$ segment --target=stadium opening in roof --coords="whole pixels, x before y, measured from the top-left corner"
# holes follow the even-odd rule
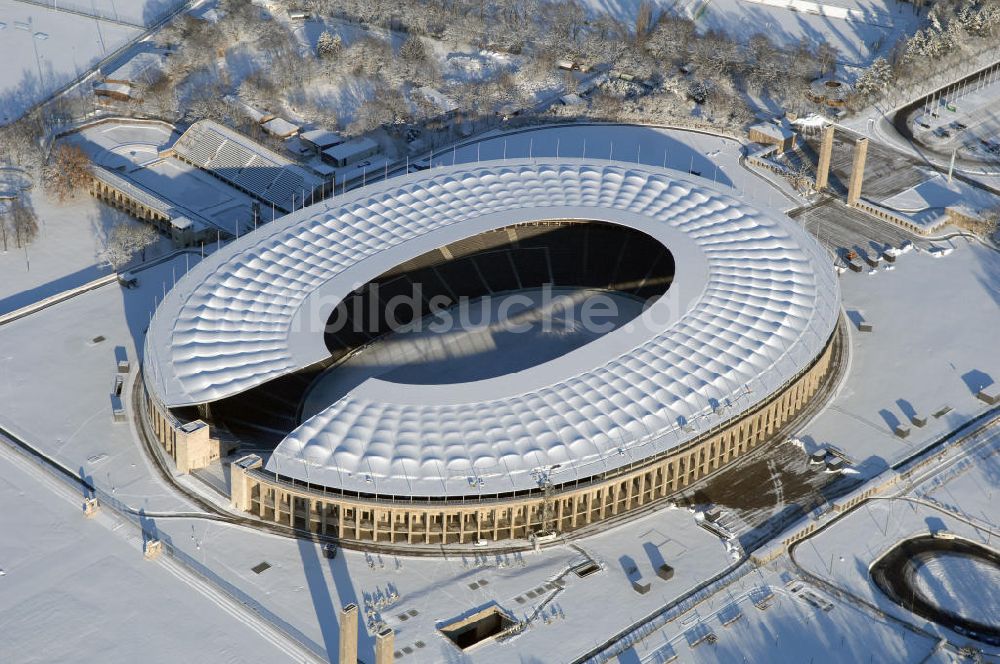
[[[838,284],[821,247],[782,213],[754,209],[714,185],[670,170],[562,159],[555,163],[515,162],[460,165],[401,177],[304,208],[231,244],[192,269],[167,295],[151,321],[145,353],[143,410],[150,431],[183,472],[223,461],[229,463],[232,504],[261,518],[340,538],[414,545],[523,538],[542,531],[571,531],[667,497],[773,438],[822,388],[840,348]]]

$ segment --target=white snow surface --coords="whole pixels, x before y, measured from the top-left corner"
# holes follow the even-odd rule
[[[848,372],[833,400],[797,434],[811,448],[834,445],[873,474],[900,460],[990,408],[974,394],[1000,378],[1000,356],[995,349],[996,330],[1000,324],[999,253],[984,246],[959,239],[938,248],[951,253],[938,258],[924,249],[900,255],[892,272],[882,270],[873,275],[846,273],[840,278],[843,304],[849,318],[858,312],[875,327],[871,333],[860,333],[850,324],[851,348]],[[903,440],[893,433],[900,422],[911,426],[910,435]],[[909,418],[914,413],[929,417],[924,427],[912,425]],[[953,409],[939,418],[931,416],[938,408],[948,405]]]
[[[267,466],[285,475],[342,488],[416,495],[502,491],[535,487],[534,469],[562,465],[550,478],[556,483],[584,477],[669,449],[762,400],[800,372],[822,350],[838,318],[838,283],[820,246],[784,215],[760,212],[706,184],[696,184],[664,169],[565,160],[555,163],[512,162],[442,168],[393,180],[305,209],[236,242],[195,268],[168,294],[149,328],[145,364],[148,383],[169,407],[222,399],[323,359],[329,355],[320,332],[333,305],[359,285],[406,260],[453,241],[517,222],[556,218],[591,219],[632,226],[663,242],[674,254],[678,270],[672,288],[631,325],[554,360],[515,374],[470,383],[416,386],[368,382],[306,422],[281,443]]]
[[[886,56],[900,37],[911,34],[922,25],[923,18],[915,14],[912,3],[895,0],[656,0],[652,3],[654,17],[667,13],[692,20],[700,33],[717,30],[743,41],[761,32],[778,45],[793,47],[803,39],[813,45],[824,40],[836,49],[838,62],[849,67],[863,67],[879,56]],[[633,29],[643,0],[582,0],[582,4],[594,13],[606,12]]]
[[[1000,569],[984,561],[966,556],[942,553],[918,564],[913,576],[915,591],[940,609],[965,618],[982,622],[985,616],[1000,616]]]
[[[255,632],[244,621],[185,583],[174,566],[143,560],[139,533],[105,514],[86,520],[81,513],[82,494],[75,501],[10,461],[6,449],[0,452],[0,496],[7,508],[0,515],[0,565],[6,573],[0,579],[0,623],[4,626],[0,644],[0,661],[38,664],[86,661],[114,664],[141,661],[151,664],[181,662],[280,662],[286,660],[280,646]]]
[[[1000,197],[985,190],[958,180],[948,182],[946,176],[939,173],[929,173],[926,180],[886,199],[881,203],[886,207],[903,212],[917,212],[930,209],[943,209],[949,206],[961,205],[974,210],[988,210],[1000,206]]]
[[[93,66],[99,61],[142,34],[141,28],[96,19],[11,0],[0,0],[0,48],[0,125],[14,121],[29,108]]]

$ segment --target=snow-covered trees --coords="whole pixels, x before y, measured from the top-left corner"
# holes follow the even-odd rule
[[[141,253],[141,257],[145,259],[145,251],[147,247],[155,242],[159,236],[156,230],[148,224],[131,222],[121,222],[113,228],[110,235],[102,256],[116,272],[130,262],[136,253]]]
[[[867,100],[876,96],[886,89],[893,80],[893,74],[891,66],[885,59],[880,57],[875,59],[869,67],[862,72],[855,84],[855,92]]]
[[[651,55],[665,64],[683,64],[688,61],[690,45],[696,37],[696,30],[693,21],[686,18],[676,18],[672,16],[663,16],[644,45]]]
[[[400,48],[399,55],[405,61],[412,63],[417,63],[425,61],[427,57],[427,53],[424,45],[420,38],[415,36],[411,36],[403,42]]]
[[[368,132],[381,126],[405,122],[410,118],[411,112],[401,92],[397,89],[382,85],[359,110],[354,121],[348,128],[349,133],[356,134]]]
[[[975,46],[975,38],[990,38],[1000,33],[1000,2],[996,0],[962,0],[952,3],[941,2],[935,5],[928,13],[927,17],[929,25],[913,34],[906,42],[902,50],[902,64],[910,66],[931,62],[943,57],[968,51]]]
[[[334,57],[340,53],[343,47],[343,43],[339,34],[333,33],[328,30],[322,33],[318,39],[317,46],[317,55],[322,59],[326,59]]]
[[[40,112],[36,110],[14,122],[0,128],[0,153],[2,160],[32,169],[39,168],[44,157],[44,152],[42,148],[42,137],[46,130],[46,124]]]

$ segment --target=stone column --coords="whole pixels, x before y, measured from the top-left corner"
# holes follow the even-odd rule
[[[357,655],[358,627],[358,609],[357,605],[352,603],[347,605],[341,610],[340,615],[339,657],[338,660],[339,664],[357,664],[358,660]]]
[[[847,199],[847,205],[852,206],[857,204],[861,195],[868,144],[868,138],[861,138],[855,144],[852,168]]]
[[[822,142],[820,150],[815,186],[817,192],[825,189],[828,185],[829,170],[832,156],[832,151],[835,127],[831,124],[824,129]]]
[[[394,660],[394,631],[390,628],[386,627],[376,635],[375,652],[375,664],[391,664]]]

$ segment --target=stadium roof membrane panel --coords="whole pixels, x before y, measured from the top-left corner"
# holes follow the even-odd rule
[[[282,441],[268,463],[268,470],[316,484],[365,493],[432,496],[487,495],[536,488],[546,479],[557,484],[614,470],[675,447],[764,400],[805,369],[825,346],[837,322],[840,291],[828,257],[812,238],[782,213],[755,210],[720,187],[674,171],[593,161],[563,160],[556,162],[492,162],[440,168],[397,178],[297,211],[222,249],[191,270],[168,294],[151,323],[144,362],[148,385],[167,407],[194,405],[234,395],[327,358],[322,328],[334,306],[357,287],[405,261],[465,237],[522,222],[557,219],[594,220],[634,227],[663,243],[676,259],[676,275],[669,291],[630,324],[565,355],[520,372],[476,382],[445,385],[405,385],[369,380],[302,424]]]

